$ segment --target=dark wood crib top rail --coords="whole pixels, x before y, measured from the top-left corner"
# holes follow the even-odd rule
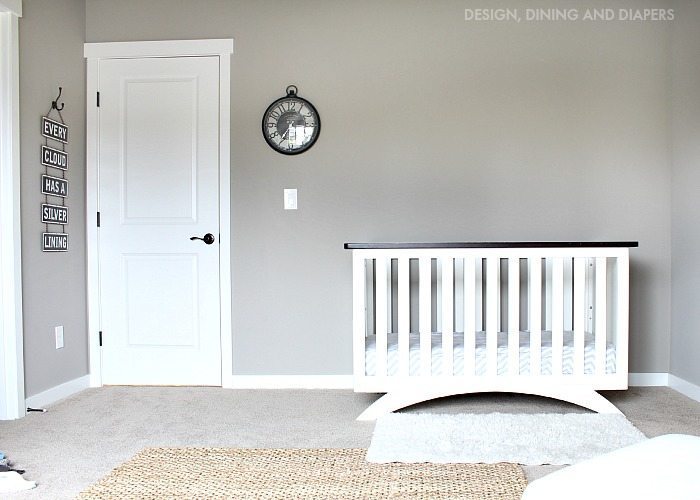
[[[352,250],[367,249],[403,249],[448,248],[570,248],[574,247],[579,248],[604,247],[639,247],[638,241],[628,241],[586,242],[588,241],[576,242],[536,241],[531,242],[406,242],[402,243],[398,242],[370,243],[345,243],[343,248]]]

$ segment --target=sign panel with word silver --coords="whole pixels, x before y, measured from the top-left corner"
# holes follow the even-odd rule
[[[41,222],[48,224],[59,224],[63,225],[68,224],[68,208],[64,206],[59,205],[47,204],[41,204],[42,212]]]

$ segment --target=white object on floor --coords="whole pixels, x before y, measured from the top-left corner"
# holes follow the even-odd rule
[[[522,500],[559,500],[563,498],[570,500],[598,498],[647,500],[697,500],[700,496],[700,476],[697,471],[700,460],[700,437],[670,434],[654,438],[577,464],[555,472],[532,482],[525,490]]]
[[[474,373],[478,376],[487,375],[488,364],[486,333],[482,331],[475,334]],[[530,332],[521,331],[519,338],[518,374],[523,375],[531,375]],[[574,374],[574,333],[566,330],[563,335],[562,354],[562,374],[569,375]],[[543,331],[541,340],[540,375],[552,375],[552,331]],[[497,375],[507,375],[509,367],[508,332],[499,332],[497,336]],[[391,333],[387,335],[387,372],[389,376],[396,376],[399,371],[398,334]],[[443,370],[442,335],[440,332],[431,335],[431,372],[433,376],[441,375]],[[453,375],[464,376],[464,333],[458,332],[453,335]],[[409,334],[409,375],[414,376],[420,375],[420,336],[416,334]],[[592,376],[595,372],[595,344],[593,335],[587,332],[584,337],[584,352],[583,373]],[[367,376],[376,376],[376,335],[371,335],[366,338],[365,372]],[[615,374],[616,350],[614,344],[607,343],[605,361],[607,374]]]
[[[0,472],[0,493],[7,493],[28,490],[36,487],[36,482],[24,480],[21,475],[14,471],[9,471],[5,472]]]
[[[367,453],[367,461],[377,463],[401,462],[406,463],[490,463],[509,462],[527,465],[540,465],[544,464],[563,465],[579,462],[647,439],[622,414],[615,414],[427,414],[397,413],[381,416],[377,420],[371,443]]]

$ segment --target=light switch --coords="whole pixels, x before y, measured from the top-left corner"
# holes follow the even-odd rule
[[[60,349],[64,347],[64,327],[62,326],[59,326],[55,327],[55,345],[56,349]]]
[[[284,210],[297,210],[297,189],[284,189]]]

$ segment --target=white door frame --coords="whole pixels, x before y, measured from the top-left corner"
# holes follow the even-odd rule
[[[22,293],[21,255],[20,166],[19,91],[19,60],[18,19],[22,14],[22,0],[0,0],[0,224],[2,228],[0,239],[0,420],[24,417],[26,409],[24,383]]]
[[[219,242],[221,358],[222,387],[232,387],[232,361],[230,225],[230,58],[233,51],[233,39],[211,39],[207,40],[185,40],[129,42],[88,43],[84,44],[84,56],[87,60],[87,148],[86,165],[87,231],[87,285],[90,385],[95,388],[102,385],[101,349],[99,345],[99,333],[101,329],[99,283],[99,253],[97,221],[99,182],[98,146],[99,128],[99,109],[97,102],[99,75],[99,61],[103,59],[156,57],[219,56],[219,218],[220,228]]]

